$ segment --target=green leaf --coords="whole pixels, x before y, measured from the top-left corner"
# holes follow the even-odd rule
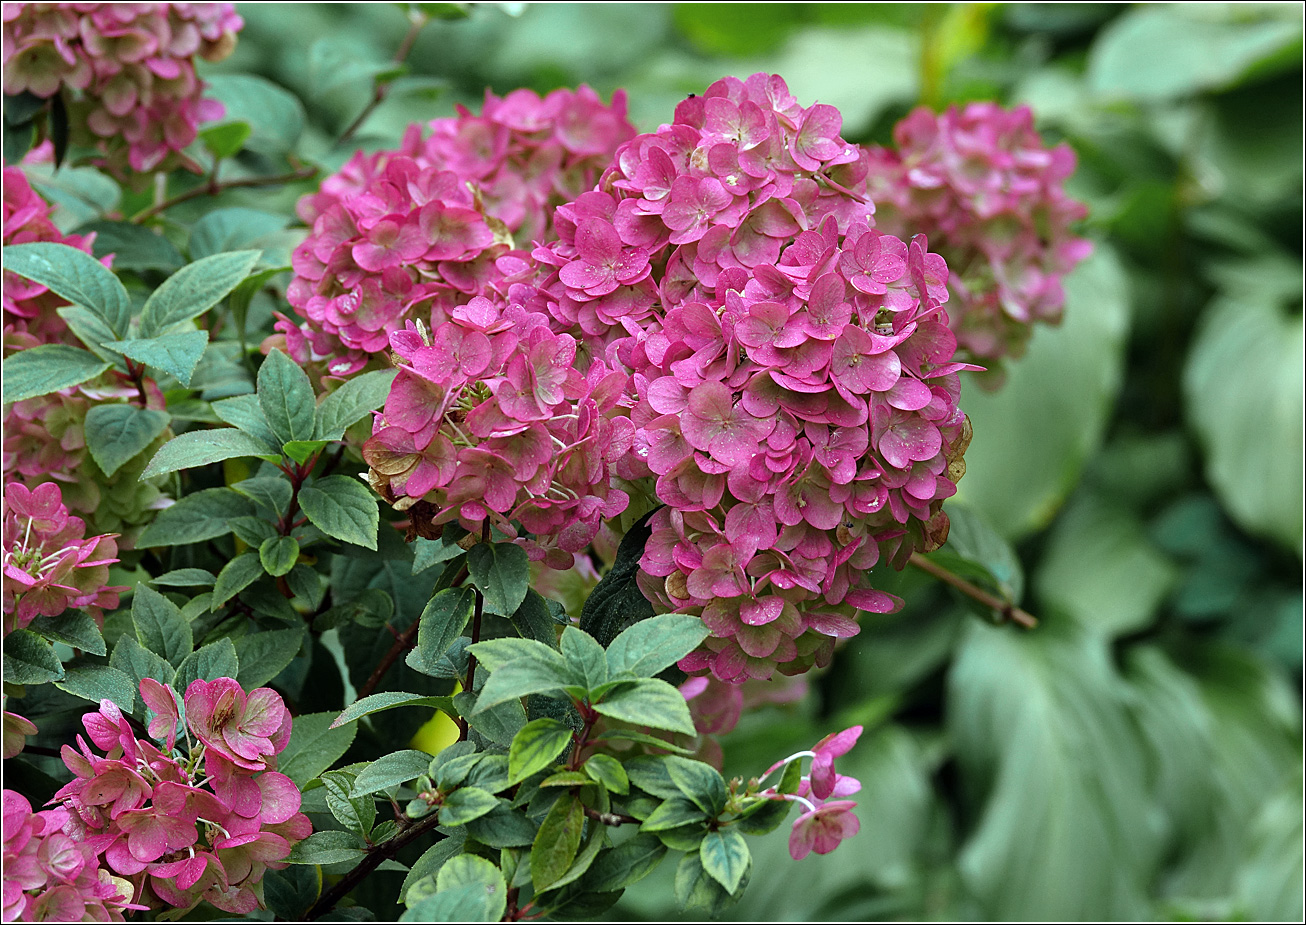
[[[231,292],[250,273],[259,257],[259,252],[250,250],[218,254],[200,259],[184,267],[172,275],[151,294],[141,313],[141,337],[148,338],[164,333],[176,325],[188,322],[214,306]]]
[[[645,819],[639,828],[644,832],[660,832],[705,822],[709,815],[686,796],[677,795],[665,800]]]
[[[199,138],[211,155],[218,161],[231,157],[240,152],[252,132],[248,124],[241,122],[232,122],[204,129],[199,132]]]
[[[608,666],[604,650],[592,636],[569,625],[564,629],[561,639],[561,652],[568,661],[572,674],[578,676],[576,680],[592,692],[608,680]]]
[[[106,477],[112,477],[121,467],[148,447],[170,425],[170,415],[165,411],[142,408],[128,404],[104,404],[91,407],[86,415],[84,427],[86,445],[93,458]]]
[[[66,675],[51,643],[26,630],[19,629],[12,632],[4,638],[3,665],[3,675],[6,682],[12,684],[39,684],[61,680]]]
[[[210,606],[210,611],[216,611],[232,597],[247,587],[265,573],[260,556],[257,552],[250,551],[241,554],[228,562],[223,568],[217,577]]]
[[[556,801],[544,819],[532,847],[530,865],[531,879],[537,893],[545,891],[563,876],[571,866],[580,844],[584,825],[583,807],[578,797],[566,795]]]
[[[68,610],[56,617],[41,616],[32,621],[26,628],[45,638],[72,646],[92,655],[106,655],[105,643],[101,630],[90,616],[81,611]]]
[[[326,794],[326,802],[333,816],[350,831],[365,837],[371,830],[376,818],[375,798],[370,795],[361,797],[352,797],[351,793],[356,774],[348,771],[332,771],[320,775]]]
[[[229,488],[213,488],[199,491],[184,497],[171,506],[159,512],[137,539],[138,548],[178,545],[199,542],[231,533],[230,521],[236,518],[253,515],[253,507],[248,500]]]
[[[110,659],[110,666],[121,671],[131,679],[131,685],[133,692],[139,690],[140,682],[146,678],[151,678],[163,684],[172,684],[177,672],[170,663],[160,656],[142,647],[133,636],[124,634],[114,646]]]
[[[268,356],[258,372],[257,396],[267,421],[279,442],[314,439],[316,398],[307,373],[282,351],[274,350]]]
[[[119,353],[102,345],[115,341],[117,336],[100,317],[84,308],[74,305],[65,305],[55,311],[62,318],[72,332],[92,354],[125,372],[125,361]]]
[[[163,573],[157,577],[150,579],[150,583],[157,586],[174,587],[212,587],[215,581],[215,576],[206,569],[196,568],[182,568]]]
[[[290,483],[283,475],[272,475],[243,480],[230,486],[233,490],[259,504],[269,519],[275,519],[284,513],[288,507],[293,491]]]
[[[1065,320],[1059,328],[1039,327],[1024,357],[1010,368],[1006,383],[998,394],[968,388],[961,405],[972,420],[974,437],[965,455],[967,474],[958,485],[957,501],[970,507],[1002,536],[1013,540],[1048,525],[1075,484],[1087,458],[1100,444],[1120,386],[1129,316],[1128,286],[1118,260],[1105,245],[1096,244],[1094,253],[1067,276]]]
[[[541,661],[556,667],[560,677],[569,677],[569,670],[566,662],[555,648],[534,640],[509,637],[501,637],[476,643],[472,652],[488,670],[495,671],[509,662],[521,659]]]
[[[331,724],[337,715],[334,710],[320,713],[300,715],[294,718],[291,737],[286,747],[278,756],[278,771],[291,778],[301,790],[312,780],[318,777],[344,755],[354,740],[357,728],[354,724],[335,729]]]
[[[133,598],[131,611],[136,637],[143,646],[168,660],[175,667],[192,652],[193,645],[192,630],[190,624],[181,614],[180,610],[173,602],[145,584],[137,584]]]
[[[331,724],[331,728],[336,728],[355,721],[367,715],[399,707],[411,706],[434,707],[455,718],[451,698],[439,696],[426,696],[401,692],[387,691],[370,695],[357,701],[344,710]]]
[[[731,894],[736,892],[751,862],[751,855],[743,835],[733,827],[708,832],[702,842],[699,855],[703,869]]]
[[[91,255],[68,245],[49,242],[34,242],[9,246],[4,249],[4,268],[23,277],[46,286],[67,301],[87,309],[102,319],[117,336],[125,335],[131,315],[131,300],[122,284],[113,273]],[[6,396],[6,401],[18,400]]]
[[[249,126],[251,133],[243,145],[248,150],[267,155],[277,155],[292,150],[304,128],[305,120],[303,106],[294,95],[264,78],[241,74],[223,74],[207,76],[208,90],[206,94],[223,103],[226,111],[221,123],[242,122]]]
[[[756,806],[736,820],[733,827],[745,835],[758,836],[768,834],[776,829],[783,823],[791,808],[791,802],[783,800],[771,800]]]
[[[636,584],[639,562],[651,532],[647,524],[651,511],[632,526],[621,541],[613,566],[586,599],[581,615],[579,628],[590,634],[603,646],[608,647],[620,633],[639,622],[653,616],[653,607]]]
[[[431,761],[431,756],[425,752],[409,749],[390,753],[369,764],[359,774],[354,785],[353,796],[374,793],[413,780],[426,773]]]
[[[519,700],[511,700],[474,712],[469,710],[468,722],[471,728],[489,742],[506,748],[511,742],[514,736],[525,724],[527,720],[524,708]],[[455,703],[461,705],[465,702],[461,699],[470,696],[464,692],[454,696]]]
[[[46,344],[28,348],[5,358],[0,373],[5,404],[16,402],[73,387],[94,378],[110,368],[111,364],[82,349],[62,344]]]
[[[270,576],[279,577],[288,573],[297,562],[300,552],[299,542],[292,536],[279,536],[266,539],[259,546],[258,555],[263,568]]]
[[[422,665],[433,666],[461,634],[474,613],[475,593],[471,588],[447,588],[437,592],[427,604],[420,617],[415,661]]]
[[[281,443],[271,429],[257,396],[252,394],[245,394],[213,403],[212,410],[219,419],[237,428],[266,445],[266,453],[277,453]]]
[[[1183,372],[1187,420],[1200,437],[1206,453],[1205,473],[1233,520],[1246,531],[1272,538],[1302,555],[1303,481],[1303,390],[1306,382],[1302,314],[1290,308],[1293,299],[1300,299],[1301,264],[1294,262],[1283,269],[1283,276],[1297,281],[1296,296],[1287,290],[1253,286],[1257,277],[1267,278],[1283,261],[1266,260],[1247,265],[1225,282],[1234,286],[1208,309]]]
[[[684,795],[710,816],[718,815],[724,810],[727,798],[726,786],[721,774],[712,766],[700,761],[670,756],[665,759],[666,767],[671,780]]]
[[[684,698],[676,688],[666,682],[655,679],[642,679],[636,682],[628,683],[609,693],[594,708],[600,714],[637,725],[694,735],[694,725]]]
[[[710,632],[699,617],[683,614],[665,614],[639,621],[622,632],[613,640],[607,651],[607,662],[612,675],[629,673],[637,677],[652,677],[694,650]]]
[[[603,831],[603,827],[598,825],[591,825],[589,833],[573,862],[563,876],[552,883],[549,890],[557,890],[569,884],[579,880],[586,874],[598,855],[609,843]]]
[[[493,795],[476,787],[462,786],[446,797],[439,810],[439,822],[445,826],[460,826],[487,814],[500,806],[500,801]]]
[[[456,542],[446,542],[444,538],[440,540],[430,540],[419,537],[414,541],[414,557],[412,573],[416,575],[435,565],[454,559],[464,554],[464,550],[459,547]]]
[[[624,795],[629,793],[630,781],[619,760],[610,755],[600,753],[592,755],[586,762],[583,769],[587,775],[596,781],[603,784],[609,793]]]
[[[379,370],[368,372],[350,379],[324,399],[316,410],[314,439],[330,441],[341,439],[346,428],[361,419],[367,414],[383,406],[389,394],[391,384],[397,374],[397,370]]]
[[[379,512],[376,496],[358,480],[342,475],[333,475],[318,480],[300,490],[299,501],[302,509],[311,523],[330,537],[373,550],[377,550],[377,533],[379,526]]]
[[[1247,17],[1233,10],[1194,11],[1180,6],[1141,7],[1127,11],[1107,26],[1092,45],[1088,73],[1089,84],[1097,93],[1145,101],[1159,101],[1234,86],[1262,65],[1286,53],[1282,66],[1290,67],[1301,59],[1301,18],[1271,10]]]
[[[359,835],[349,832],[331,830],[315,832],[293,846],[286,862],[293,864],[302,864],[325,865],[358,860],[366,856],[366,846]]]
[[[231,458],[244,457],[256,457],[276,461],[280,456],[268,453],[267,449],[260,441],[234,428],[222,428],[187,432],[176,437],[160,448],[142,474],[141,478],[146,479],[182,469],[197,467]]]
[[[71,168],[65,165],[55,170],[52,165],[30,165],[24,169],[34,189],[53,205],[57,206],[56,213],[63,212],[74,225],[100,218],[117,209],[121,200],[121,188],[114,180],[94,168],[88,167]]]
[[[1054,920],[1084,916],[1090,908],[1106,919],[1147,917],[1148,889],[1158,857],[1158,835],[1148,794],[1146,761],[1125,705],[1126,687],[1111,665],[1106,643],[1065,622],[1045,621],[1037,633],[1013,633],[1009,629],[970,623],[949,679],[948,727],[962,771],[979,800],[978,823],[962,847],[959,860],[962,879],[988,918]]]
[[[468,550],[467,565],[472,582],[483,592],[485,599],[485,607],[488,612],[510,617],[523,602],[530,582],[529,563],[525,550],[513,543],[480,543]]]
[[[675,879],[675,895],[678,906],[683,912],[702,911],[706,917],[715,918],[734,901],[732,895],[713,877],[705,869],[698,852],[691,852],[686,854],[677,867]],[[748,881],[741,878],[741,886]]]
[[[167,332],[148,339],[117,340],[106,342],[104,346],[136,361],[172,375],[184,386],[189,386],[195,370],[208,344],[208,332],[201,330]]]
[[[605,892],[623,889],[643,879],[660,864],[668,849],[655,835],[640,833],[632,838],[599,855],[585,876],[583,883],[585,888],[594,892]]]
[[[135,692],[140,688],[127,673],[107,665],[85,665],[73,665],[67,670],[63,679],[55,684],[59,689],[97,704],[103,699],[110,699],[126,713],[132,712],[135,705]]]
[[[553,618],[548,601],[533,589],[529,589],[522,603],[512,617],[512,623],[522,637],[540,642],[551,647],[558,645],[557,629],[559,625]]]
[[[518,658],[493,670],[478,695],[475,711],[480,712],[503,702],[517,699],[530,694],[558,690],[571,682],[563,665],[558,664],[561,660],[547,660],[532,658]],[[472,650],[475,655],[477,646],[473,646]]]
[[[315,866],[293,866],[282,870],[268,869],[264,874],[262,881],[267,907],[277,918],[287,921],[296,921],[313,905],[320,896],[322,885],[321,870]]]
[[[279,630],[263,630],[243,636],[234,641],[239,664],[239,672],[236,676],[242,687],[248,690],[266,685],[285,669],[299,653],[303,640],[303,630],[299,628]]]
[[[323,449],[326,444],[326,441],[288,441],[283,444],[284,454],[303,466],[312,457]]]
[[[514,811],[501,804],[499,808],[474,820],[466,826],[467,835],[477,841],[492,847],[522,847],[531,845],[537,833],[537,826],[518,811]]]
[[[1000,536],[979,515],[963,505],[949,503],[946,511],[950,523],[946,545],[937,553],[931,554],[931,558],[956,571],[956,558],[965,561],[964,576],[979,582],[1010,603],[1020,605],[1024,591],[1024,574],[1019,560],[1009,543]]]
[[[192,258],[196,260],[256,246],[263,238],[285,229],[290,220],[290,216],[242,207],[232,207],[210,211],[197,221],[191,229],[188,246]]]
[[[501,873],[495,865],[485,859],[469,854],[462,854],[448,860],[440,869],[437,875],[437,897],[441,895],[458,896],[460,900],[456,908],[460,913],[454,920],[464,920],[490,922],[499,921],[506,908],[507,888]]]
[[[174,686],[183,696],[191,681],[198,680],[212,681],[224,677],[235,679],[239,676],[239,661],[233,641],[228,636],[203,646],[185,658],[178,667]]]
[[[406,902],[409,889],[418,881],[435,875],[443,864],[462,851],[465,842],[464,833],[454,833],[444,838],[427,848],[412,865],[401,887],[398,898],[398,902]]]
[[[91,253],[98,260],[112,253],[114,271],[166,270],[170,272],[179,269],[185,262],[181,254],[168,238],[143,226],[121,221],[97,220],[80,226],[75,230],[78,235],[96,234]]]
[[[541,718],[529,722],[513,737],[509,752],[509,782],[515,784],[550,766],[573,741],[573,731],[569,726],[551,718]]]

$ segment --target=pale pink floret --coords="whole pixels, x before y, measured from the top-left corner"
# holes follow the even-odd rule
[[[837,848],[842,841],[858,833],[861,823],[852,811],[857,804],[852,801],[832,801],[801,814],[794,823],[789,840],[789,851],[794,860],[801,860],[813,851],[820,855],[828,854]]]

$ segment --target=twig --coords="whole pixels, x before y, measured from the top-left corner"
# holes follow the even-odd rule
[[[362,699],[373,692],[389,669],[403,652],[408,650],[412,645],[418,632],[421,620],[419,616],[402,634],[397,635],[395,641],[358,692],[358,699]]]
[[[1009,602],[1002,600],[918,553],[913,553],[909,561],[916,567],[951,586],[972,599],[999,612],[1003,618],[1028,629],[1036,628],[1039,621],[1029,613]]]
[[[366,857],[320,897],[305,913],[305,919],[311,921],[330,911],[355,887],[386,860],[391,859],[404,847],[437,826],[439,813],[433,813],[405,828],[389,839],[371,849]]]
[[[475,644],[479,639],[484,606],[484,597],[480,589],[474,586],[474,611],[471,638],[471,644]],[[465,690],[474,693],[475,689],[474,684],[475,672],[477,665],[476,656],[469,654]],[[465,718],[460,717],[458,723],[460,730],[459,740],[463,742],[467,738],[469,731],[469,725]],[[481,537],[481,543],[488,543],[490,539],[490,523],[488,518],[483,521]]]
[[[637,824],[641,821],[636,818],[625,814],[615,813],[602,813],[597,810],[587,806],[583,806],[584,815],[601,823],[608,826],[618,826],[626,824]]]
[[[291,172],[269,177],[251,177],[218,182],[214,176],[209,181],[163,201],[150,206],[133,216],[129,221],[139,225],[147,219],[181,203],[204,196],[215,195],[225,190],[239,188],[254,188],[279,185],[311,178],[317,173],[318,169],[315,165],[299,165]]]
[[[374,87],[372,99],[344,131],[338,139],[337,144],[342,144],[349,141],[375,109],[383,102],[390,89],[390,83],[379,83],[374,78]],[[429,20],[424,14],[416,13],[413,17],[409,30],[401,42],[392,60],[395,67],[402,65],[415,44],[421,30]]]

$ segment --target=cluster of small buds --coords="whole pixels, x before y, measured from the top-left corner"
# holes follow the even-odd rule
[[[44,286],[5,270],[3,274],[3,332],[5,353],[37,345],[65,341],[68,327],[56,311],[68,303]],[[23,171],[16,167],[4,167],[3,172],[3,208],[0,218],[4,246],[37,242],[62,243],[90,253],[94,235],[63,235],[50,220],[50,207],[31,187]]]
[[[92,848],[81,838],[68,810],[62,807],[34,813],[30,804],[21,794],[5,789],[3,793],[3,921],[45,922],[124,921],[124,910],[143,910],[147,907],[131,903],[134,888],[127,879],[112,874],[100,865]]]
[[[780,793],[773,787],[758,794],[776,800],[786,800],[798,803],[806,809],[793,823],[789,840],[789,851],[794,860],[800,860],[812,852],[823,855],[832,852],[845,839],[857,834],[861,825],[853,810],[857,803],[846,798],[860,791],[861,783],[855,778],[837,773],[834,769],[834,760],[852,750],[864,728],[858,725],[824,737],[811,750],[797,753],[773,765],[757,784],[797,759],[811,758],[809,773],[801,777],[797,790],[793,793]]]
[[[450,311],[448,320],[430,332],[413,322],[390,338],[400,370],[363,452],[372,486],[389,502],[410,513],[416,531],[438,537],[441,525],[455,520],[476,533],[487,519],[509,536],[516,536],[515,520],[534,536],[521,540],[530,556],[554,568],[570,568],[575,554],[592,542],[602,521],[624,511],[629,497],[610,486],[609,465],[631,451],[634,430],[627,418],[613,416],[628,377],[595,361],[584,376],[574,368],[577,344],[570,335],[553,333],[545,316],[478,296]]]
[[[868,186],[877,206],[877,228],[896,235],[928,227],[932,241],[952,269],[950,316],[961,349],[978,362],[991,366],[1023,352],[1035,322],[1058,323],[1064,304],[1062,278],[1092,251],[1090,243],[1071,234],[1070,225],[1086,216],[1085,206],[1067,197],[1062,186],[1075,168],[1075,154],[1067,144],[1046,148],[1035,130],[1031,111],[1025,105],[1009,111],[993,103],[977,102],[937,115],[925,108],[916,109],[895,127],[896,149],[870,148]]]
[[[3,531],[4,557],[3,596],[4,634],[26,627],[38,616],[56,617],[71,607],[81,609],[100,622],[105,608],[112,610],[118,605],[119,587],[106,587],[110,564],[118,561],[115,535],[85,537],[85,523],[69,513],[62,501],[60,489],[54,482],[44,483],[31,490],[16,481],[5,485]]]
[[[4,3],[3,8],[3,70],[6,94],[30,93],[43,99],[70,90],[69,107],[76,139],[98,146],[111,169],[145,172],[187,163],[180,153],[196,139],[198,124],[222,116],[222,104],[202,96],[204,84],[196,75],[194,57],[216,62],[230,54],[243,21],[230,3]]]
[[[641,564],[640,588],[661,609],[702,615],[713,635],[680,667],[733,682],[799,672],[828,660],[836,639],[857,633],[856,611],[888,612],[899,602],[869,585],[868,571],[884,558],[900,568],[914,550],[936,547],[947,525],[939,504],[954,493],[968,432],[957,405],[960,364],[941,304],[947,297],[947,267],[920,236],[908,243],[872,229],[873,207],[865,196],[866,154],[840,139],[841,117],[830,105],[799,106],[778,76],[757,74],[744,81],[728,77],[677,107],[675,122],[623,145],[599,187],[554,214],[559,240],[533,251],[544,266],[535,287],[517,286],[512,295],[582,340],[589,355],[633,371],[630,418],[636,429],[636,457],[616,471],[623,479],[652,474],[660,502]]]
[[[171,688],[151,679],[142,680],[139,692],[149,712],[148,734],[154,741],[139,740],[128,721],[110,700],[102,700],[98,711],[82,718],[90,740],[104,755],[97,755],[80,735],[77,748],[63,746],[63,759],[75,778],[54,796],[69,813],[68,829],[116,875],[128,879],[134,887],[136,902],[150,908],[190,909],[203,900],[226,912],[241,916],[261,907],[262,877],[266,869],[282,869],[293,844],[311,834],[311,823],[299,810],[302,798],[294,781],[275,770],[275,756],[287,746],[292,720],[279,695],[265,687],[246,693],[233,678],[191,681],[182,700]],[[178,749],[178,731],[182,730],[188,749]]]
[[[460,107],[458,116],[431,121],[427,138],[420,125],[410,126],[399,150],[356,155],[316,193],[301,200],[297,211],[313,230],[292,256],[295,274],[286,297],[302,321],[279,317],[277,325],[290,355],[302,364],[324,362],[328,373],[339,376],[355,373],[384,350],[388,337],[411,319],[439,327],[453,308],[499,284],[526,266],[521,254],[508,257],[514,235],[524,241],[551,237],[551,209],[591,187],[617,147],[636,133],[625,117],[625,95],[617,93],[608,107],[586,86],[575,91],[557,90],[542,99],[530,90],[518,90],[501,99],[488,93],[480,117]]]

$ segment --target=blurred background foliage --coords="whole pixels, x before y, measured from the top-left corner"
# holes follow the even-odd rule
[[[605,96],[625,88],[633,122],[646,131],[670,119],[675,103],[725,74],[780,73],[800,101],[838,105],[849,141],[889,143],[894,123],[919,102],[937,108],[980,98],[1032,105],[1045,138],[1069,140],[1080,157],[1070,191],[1089,204],[1095,254],[1071,277],[1065,323],[1038,333],[1000,391],[963,394],[975,433],[954,514],[953,550],[984,565],[982,577],[1042,620],[1035,632],[1002,625],[917,572],[893,577],[908,606],[895,616],[869,617],[800,706],[756,708],[724,742],[728,773],[749,776],[834,729],[861,722],[868,730],[847,760],[861,779],[859,838],[833,855],[791,862],[782,829],[756,851],[751,888],[730,916],[745,919],[1302,919],[1302,480],[1303,432],[1302,207],[1302,14],[1300,4],[412,4],[433,15],[401,68],[392,59],[410,27],[408,4],[238,4],[247,23],[234,56],[206,72],[233,118],[248,121],[253,133],[236,171],[278,173],[290,148],[331,170],[358,148],[395,147],[405,126],[478,105],[484,92],[589,84]],[[630,919],[675,919],[671,864],[623,897],[613,914]],[[228,190],[219,204],[287,208],[309,184],[271,191]],[[71,176],[41,189],[64,204],[68,226],[95,191]],[[346,146],[334,142],[369,102],[377,85],[387,94]],[[282,221],[269,223],[256,247],[295,240]],[[248,323],[266,326],[274,305],[254,302]]]

